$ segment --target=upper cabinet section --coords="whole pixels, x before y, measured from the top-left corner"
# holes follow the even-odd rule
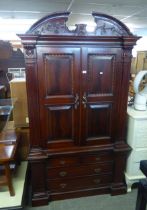
[[[122,36],[133,36],[129,29],[121,22],[115,18],[111,16],[104,14],[93,12],[92,15],[96,24],[95,30],[92,32],[88,32],[86,29],[87,24],[76,24],[76,26],[74,30],[69,30],[69,29],[66,24],[67,21],[70,14],[69,12],[61,12],[57,13],[54,13],[47,16],[41,19],[34,24],[29,30],[26,34],[39,35],[59,35],[78,36]]]

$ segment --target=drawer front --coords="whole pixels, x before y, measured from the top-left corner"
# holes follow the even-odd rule
[[[88,155],[83,156],[81,160],[83,164],[85,164],[94,163],[92,164],[99,162],[105,162],[112,161],[113,159],[113,155],[109,152],[102,152],[100,153]]]
[[[113,155],[109,152],[99,152],[95,154],[85,154],[72,156],[56,157],[50,158],[48,161],[48,166],[49,168],[64,167],[73,166],[77,166],[83,164],[81,165],[94,164],[100,162],[105,162],[112,161],[113,159]]]
[[[70,191],[71,189],[71,191],[83,189],[96,188],[100,187],[101,186],[105,185],[109,183],[111,183],[112,179],[112,175],[110,174],[108,175],[104,175],[100,176],[100,175],[93,176],[89,176],[77,178],[71,179],[64,179],[48,180],[48,189],[52,192]]]
[[[60,167],[73,166],[78,165],[80,160],[79,159],[78,157],[74,156],[71,156],[67,157],[58,157],[49,159],[48,164],[49,169],[50,167],[53,168]]]
[[[53,168],[51,169],[50,167],[48,170],[48,178],[51,179],[61,178],[68,177],[82,176],[98,174],[105,173],[112,173],[112,170],[113,166],[112,162],[110,163],[106,163],[104,164],[100,163],[94,164],[83,166],[72,167],[56,168],[57,169]]]

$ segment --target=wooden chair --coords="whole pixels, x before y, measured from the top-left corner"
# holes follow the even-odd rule
[[[147,200],[147,179],[143,179],[139,181],[138,191],[136,205],[136,210],[146,210]],[[145,175],[147,178],[147,160],[143,160],[141,161],[140,162],[140,168],[141,170]]]
[[[13,162],[15,162],[16,165],[18,162],[18,156],[17,151],[18,153],[18,147],[20,135],[16,133],[14,129],[10,130],[8,130],[1,133],[0,134],[0,166],[2,166],[2,169],[0,173],[0,187],[6,185],[8,186],[9,190],[11,196],[14,196],[15,194],[12,182],[11,170],[10,165]]]
[[[10,166],[10,162],[14,159],[15,153],[15,149],[16,151],[15,145],[8,145],[0,144],[0,166],[1,164],[4,168],[4,172],[3,176],[0,176],[1,180],[0,181],[0,187],[6,185],[8,186],[9,190],[11,196],[14,196],[15,194],[14,189],[12,184],[12,180]]]

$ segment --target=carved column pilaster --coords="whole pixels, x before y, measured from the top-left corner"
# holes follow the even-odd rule
[[[26,65],[26,82],[27,88],[28,104],[29,118],[30,136],[30,143],[31,149],[34,148],[40,148],[42,147],[40,139],[40,135],[39,116],[39,110],[38,91],[38,72],[36,59],[37,59],[36,47],[35,43],[34,45],[24,45],[24,53]],[[35,110],[35,112],[31,111],[34,110]]]

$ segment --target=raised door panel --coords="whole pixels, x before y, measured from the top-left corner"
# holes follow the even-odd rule
[[[83,61],[85,61],[82,67],[88,71],[83,76],[83,96],[82,101],[83,105],[82,112],[83,121],[85,124],[82,131],[82,139],[84,144],[89,144],[110,143],[114,138],[115,129],[116,129],[115,125],[117,117],[117,112],[118,80],[119,66],[118,62],[120,54],[118,49],[101,49],[89,48],[84,50],[84,54]]]
[[[105,55],[91,54],[93,55],[88,55],[88,82],[89,80],[88,87],[88,94],[92,95],[93,94],[103,94],[108,95],[113,93],[114,81],[114,62],[115,56],[113,55]]]
[[[53,54],[47,54],[45,55],[44,55],[45,79],[46,93],[46,97],[64,95],[72,95],[73,93],[73,84],[74,86],[73,76],[74,72],[73,71],[73,65],[74,59],[73,55],[67,54],[60,55],[60,54],[55,55]]]
[[[98,104],[99,103],[95,104],[89,104],[87,110],[87,136],[88,140],[95,138],[95,137],[100,138],[110,138],[111,134],[111,122],[112,108],[112,104],[110,103],[104,103]]]
[[[57,141],[58,140],[62,140],[73,139],[74,137],[74,135],[72,135],[73,128],[72,127],[74,123],[74,117],[72,116],[73,112],[72,107],[71,105],[67,106],[68,105],[59,106],[55,106],[56,105],[52,106],[48,106],[48,117],[47,115],[48,123],[48,136],[49,140]]]
[[[78,127],[79,121],[79,90],[80,62],[79,64],[80,50],[77,48],[44,48],[39,48],[38,55],[39,63],[38,67],[39,83],[39,91],[40,113],[41,137],[43,142],[48,145],[49,148],[53,146],[62,147],[71,146],[78,143],[79,137],[78,133],[79,125]]]

